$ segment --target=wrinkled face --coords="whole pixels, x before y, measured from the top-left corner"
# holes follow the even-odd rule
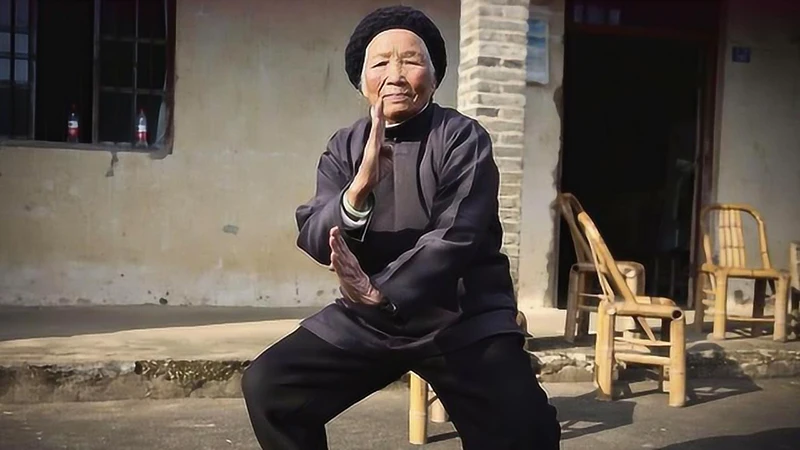
[[[411,117],[422,109],[430,100],[436,88],[435,75],[427,49],[420,37],[410,31],[399,29],[385,31],[377,35],[367,47],[361,85],[362,92],[372,106],[382,97],[384,101],[384,114],[388,124],[401,122]]]

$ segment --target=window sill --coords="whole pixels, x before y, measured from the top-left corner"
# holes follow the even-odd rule
[[[84,143],[58,142],[14,139],[9,139],[5,140],[0,140],[0,149],[13,148],[32,148],[45,149],[68,150],[97,151],[116,153],[139,153],[148,154],[154,159],[161,159],[170,154],[172,150],[165,146],[161,146],[137,147],[130,144],[98,143],[99,144]]]

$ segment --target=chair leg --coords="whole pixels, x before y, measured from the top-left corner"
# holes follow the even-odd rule
[[[677,319],[670,322],[670,357],[669,376],[670,380],[669,389],[669,406],[678,407],[684,406],[686,399],[686,374],[685,333],[685,315]]]
[[[597,400],[613,400],[613,388],[612,379],[614,363],[614,327],[615,316],[609,312],[609,307],[606,301],[601,301],[598,307],[597,332],[597,339],[595,351],[595,377],[597,385]]]
[[[788,277],[782,276],[777,280],[776,285],[774,308],[775,308],[774,316],[775,320],[774,325],[774,333],[773,340],[781,342],[786,342],[787,326],[788,294]]]
[[[587,337],[589,333],[590,317],[590,312],[578,308],[577,321],[577,331],[576,333],[577,339],[583,339]],[[587,285],[590,279],[585,272],[581,272],[578,274],[577,285],[578,289],[576,293],[576,305],[581,306],[582,302],[581,298],[578,294],[590,292]]]
[[[787,301],[790,305],[790,317],[786,319],[789,323],[791,336],[794,340],[794,338],[800,337],[800,292],[790,287],[787,290]]]
[[[766,300],[766,296],[767,280],[763,279],[757,279],[754,283],[753,311],[752,316],[755,318],[759,318],[764,317],[764,312]],[[754,321],[751,330],[751,337],[759,337],[763,332],[763,324]]]
[[[409,402],[409,443],[416,445],[423,445],[427,443],[428,403],[428,384],[420,377],[416,374],[412,372],[410,377]]]
[[[659,381],[661,390],[666,393],[670,392],[670,376],[669,367],[661,366],[660,369],[660,377]],[[660,340],[666,342],[671,342],[671,319],[662,319],[660,334]],[[663,354],[663,350],[658,352]]]
[[[715,340],[724,340],[726,336],[727,302],[727,285],[728,279],[727,274],[720,274],[718,273],[714,275],[716,280],[715,298],[714,319],[712,338]]]
[[[695,279],[694,294],[693,300],[695,313],[694,320],[694,328],[696,332],[701,333],[703,330],[703,326],[705,311],[705,306],[703,302],[704,296],[704,288],[707,276],[705,273],[698,271]]]
[[[564,337],[566,341],[572,343],[575,341],[577,317],[578,313],[577,303],[578,297],[578,272],[571,269],[569,275],[567,306]]]

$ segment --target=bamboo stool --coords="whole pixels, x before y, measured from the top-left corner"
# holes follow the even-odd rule
[[[759,213],[747,205],[727,204],[714,204],[704,207],[701,213],[701,224],[703,228],[703,246],[705,261],[699,268],[696,274],[694,302],[695,312],[695,327],[698,332],[702,331],[706,306],[710,308],[713,315],[713,326],[712,339],[725,340],[727,321],[752,323],[752,334],[759,335],[761,326],[766,323],[774,323],[773,340],[781,342],[786,341],[789,273],[772,268],[769,257],[765,225]],[[752,316],[737,316],[727,313],[727,283],[731,278],[748,279],[755,281],[753,304]],[[748,268],[746,261],[745,242],[742,219],[742,212],[750,215],[757,225],[761,260],[760,268]],[[763,316],[766,299],[766,289],[768,282],[774,295],[774,316]],[[712,215],[716,216],[716,242],[712,242],[712,236],[710,232]],[[716,243],[719,253],[718,257],[714,257],[712,243]]]
[[[588,214],[583,212],[578,215],[578,219],[587,237],[603,294],[599,296],[597,335],[595,354],[595,380],[598,387],[597,398],[603,400],[613,400],[612,375],[616,361],[657,366],[660,370],[662,390],[669,392],[669,405],[675,407],[685,406],[686,395],[685,317],[682,310],[670,299],[635,295],[627,285],[603,239]],[[645,338],[615,336],[615,322],[617,317],[632,317]],[[645,319],[661,319],[660,339],[656,337]]]
[[[426,444],[428,439],[427,430],[428,421],[435,423],[444,423],[449,421],[449,416],[440,400],[434,391],[425,380],[413,372],[411,372],[409,382],[409,443],[416,445],[422,445]],[[525,331],[527,331],[527,320],[525,316],[522,312],[518,312],[516,316],[516,324]]]
[[[425,380],[412,371],[410,375],[409,400],[409,443],[416,445],[423,445],[427,443],[428,436],[427,431],[428,420],[435,423],[443,423],[449,420],[448,416],[441,402]]]
[[[592,298],[582,294],[589,293],[589,283],[594,276],[595,270],[590,247],[583,234],[578,227],[577,216],[585,210],[575,196],[569,193],[563,193],[558,195],[557,201],[563,218],[567,223],[575,250],[577,263],[570,267],[567,309],[564,336],[566,341],[571,343],[588,335],[590,314],[598,311],[597,302],[589,303]],[[645,269],[643,265],[632,261],[617,261],[617,265],[631,291],[638,295],[644,295],[645,287]],[[625,324],[621,324],[624,329],[632,328],[633,323],[629,321]]]

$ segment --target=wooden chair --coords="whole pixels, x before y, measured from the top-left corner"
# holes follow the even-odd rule
[[[598,309],[597,338],[595,353],[595,380],[598,386],[597,397],[602,400],[613,400],[612,374],[616,361],[658,366],[661,374],[662,389],[669,392],[669,406],[680,407],[686,403],[685,317],[682,310],[672,300],[665,298],[638,296],[631,291],[603,239],[588,214],[581,212],[577,217],[588,239],[602,292]],[[615,337],[615,323],[617,317],[630,317],[634,319],[643,337]],[[657,338],[647,322],[648,318],[661,320],[660,338]]]
[[[423,445],[427,443],[427,426],[429,421],[435,423],[444,423],[448,421],[449,417],[442,403],[426,381],[415,373],[411,371],[409,383],[409,443],[416,445]],[[522,312],[518,312],[516,318],[516,322],[519,327],[527,331],[527,320],[525,316]]]
[[[572,343],[588,334],[590,318],[590,313],[596,313],[598,309],[596,301],[592,302],[592,298],[581,295],[589,292],[590,288],[589,284],[594,276],[595,268],[590,247],[583,234],[578,227],[577,216],[584,210],[576,197],[568,193],[561,193],[557,199],[561,213],[569,228],[576,254],[577,263],[573,264],[570,269],[567,308],[564,337],[568,342]],[[638,295],[644,295],[645,285],[645,270],[642,264],[630,261],[618,261],[617,265],[631,291]]]
[[[789,256],[790,266],[790,285],[789,292],[791,316],[791,322],[790,327],[794,338],[800,337],[800,241],[795,241],[790,243],[790,252]]]
[[[695,311],[695,327],[698,332],[702,331],[706,306],[712,307],[713,313],[713,339],[725,339],[727,321],[748,322],[753,324],[752,333],[756,335],[760,334],[760,326],[765,323],[774,323],[773,340],[782,342],[786,340],[789,273],[772,268],[769,258],[765,225],[759,213],[747,205],[727,204],[714,204],[704,207],[701,213],[701,225],[703,229],[703,246],[705,261],[698,269],[696,275],[694,303]],[[753,311],[751,316],[736,316],[728,313],[727,296],[728,281],[733,278],[754,280],[755,284],[753,302]],[[747,268],[742,213],[750,215],[758,227],[759,251],[761,258],[760,267]],[[769,282],[774,294],[774,316],[763,316],[766,300],[766,286]],[[711,222],[716,217],[716,247],[712,245]],[[719,251],[718,257],[713,256],[714,247]]]

